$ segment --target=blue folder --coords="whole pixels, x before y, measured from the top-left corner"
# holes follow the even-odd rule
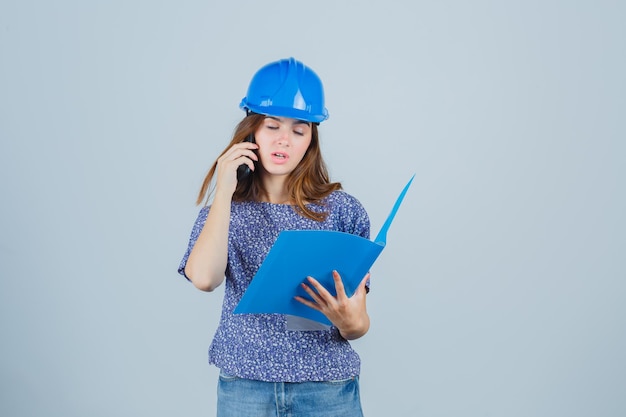
[[[275,313],[296,316],[330,326],[330,321],[321,313],[293,299],[297,295],[310,299],[300,285],[309,276],[315,277],[331,294],[336,295],[332,271],[336,269],[341,276],[347,295],[351,296],[374,263],[386,245],[387,232],[415,176],[413,175],[397,198],[392,210],[374,241],[352,234],[334,231],[306,230],[290,230],[281,232],[234,311],[235,314]]]

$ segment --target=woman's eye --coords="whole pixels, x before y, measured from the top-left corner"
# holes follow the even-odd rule
[[[269,129],[275,130],[278,129],[278,126],[272,125],[267,125],[265,126]]]
[[[299,130],[295,130],[294,133],[298,135],[303,136],[304,134],[304,132]]]

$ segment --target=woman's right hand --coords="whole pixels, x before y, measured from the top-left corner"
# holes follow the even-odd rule
[[[218,158],[217,165],[216,195],[219,193],[225,193],[232,197],[237,185],[237,170],[240,165],[245,164],[254,172],[255,167],[254,162],[258,160],[258,156],[254,151],[258,149],[258,145],[254,143],[245,141],[234,145],[225,152],[222,156]]]

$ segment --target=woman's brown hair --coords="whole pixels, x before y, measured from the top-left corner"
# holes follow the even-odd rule
[[[332,192],[343,188],[339,182],[330,182],[327,168],[321,154],[317,125],[313,122],[311,133],[311,142],[302,160],[289,176],[287,182],[288,193],[291,199],[296,205],[296,210],[306,217],[318,221],[324,221],[328,213],[314,211],[307,207],[307,203],[318,203]],[[239,182],[233,195],[233,201],[260,201],[265,192],[260,176],[252,174]],[[235,144],[242,142],[250,135],[255,133],[267,116],[258,114],[249,114],[236,127],[232,140],[220,155],[220,157]],[[207,203],[211,193],[209,187],[217,169],[217,159],[210,169],[204,180],[197,198],[196,204]]]

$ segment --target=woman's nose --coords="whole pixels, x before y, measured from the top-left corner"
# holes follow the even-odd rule
[[[279,145],[288,146],[290,145],[290,136],[289,131],[285,130],[281,130],[279,133],[277,142]]]

